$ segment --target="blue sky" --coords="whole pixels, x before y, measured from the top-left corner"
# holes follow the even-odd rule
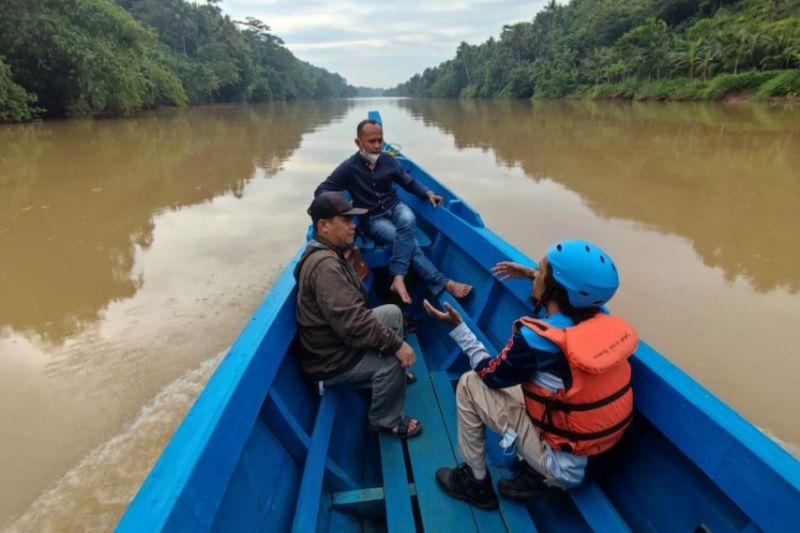
[[[342,75],[353,85],[388,88],[406,80],[413,75],[454,56],[456,48],[461,41],[477,44],[500,34],[503,25],[523,21],[530,21],[548,0],[461,0],[440,2],[419,0],[392,3],[310,0],[222,0],[220,7],[235,20],[253,16],[264,21],[298,58]]]

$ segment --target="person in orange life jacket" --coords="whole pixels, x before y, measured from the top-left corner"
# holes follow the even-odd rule
[[[416,241],[416,219],[413,211],[399,199],[393,185],[398,184],[410,193],[427,200],[435,207],[443,203],[443,198],[412,178],[392,156],[383,152],[383,133],[381,125],[374,120],[366,119],[357,125],[355,143],[360,150],[339,165],[315,190],[315,196],[327,191],[349,191],[355,206],[369,211],[361,220],[361,230],[377,242],[392,245],[392,254],[388,267],[392,280],[390,288],[406,305],[412,303],[405,281],[410,265],[434,294],[446,290],[458,298],[466,297],[473,287],[450,279],[438,270],[421,249]]]
[[[515,448],[519,461],[511,479],[499,480],[498,489],[503,496],[522,500],[553,496],[582,483],[589,457],[606,451],[617,442],[631,421],[633,404],[628,358],[638,346],[636,332],[625,321],[600,310],[617,291],[619,280],[615,265],[608,255],[595,245],[581,240],[568,240],[551,245],[537,270],[512,262],[500,262],[492,270],[502,281],[509,278],[532,278],[533,315],[515,321],[512,337],[496,357],[491,357],[453,308],[445,303],[445,313],[424,302],[427,313],[456,327],[449,333],[469,358],[473,371],[463,374],[457,388],[458,431],[459,449],[466,462],[454,468],[441,468],[436,473],[437,482],[447,494],[483,508],[496,509],[498,501],[485,465],[485,426],[504,436],[499,444],[512,454]]]

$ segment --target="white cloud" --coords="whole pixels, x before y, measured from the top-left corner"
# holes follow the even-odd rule
[[[301,3],[296,0],[226,0],[219,6],[234,19],[253,16],[264,21],[298,58],[342,75],[352,84],[379,87],[391,87],[422,71],[454,56],[457,47],[462,40],[477,45],[492,36],[498,37],[504,24],[532,20],[536,12],[546,4],[548,0],[461,0],[439,3],[422,0],[410,0],[390,5],[367,4],[348,1],[306,0]]]
[[[353,48],[360,49],[364,47],[385,48],[390,44],[386,41],[381,39],[368,39],[366,40],[334,41],[317,43],[297,43],[292,45],[291,50],[296,51],[320,50],[327,49],[346,49]]]

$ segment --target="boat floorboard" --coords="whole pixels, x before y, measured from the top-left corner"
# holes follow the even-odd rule
[[[457,435],[454,390],[444,374],[429,372],[415,335],[410,335],[408,340],[418,354],[417,362],[414,368],[418,378],[418,382],[408,388],[406,402],[406,413],[421,420],[424,426],[422,434],[406,442],[412,479],[417,493],[416,503],[422,527],[426,531],[455,530],[461,532],[536,531],[534,526],[524,506],[515,502],[503,501],[499,511],[487,511],[476,508],[446,495],[436,484],[435,473],[438,468],[445,466],[454,467],[460,460],[457,453]],[[381,441],[388,528],[391,532],[413,530],[414,518],[409,512],[406,472],[397,473],[400,441],[387,442],[391,437],[385,436]],[[499,473],[491,465],[492,475],[496,477]],[[397,511],[404,508],[404,512]]]

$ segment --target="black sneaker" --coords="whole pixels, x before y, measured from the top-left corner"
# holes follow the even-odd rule
[[[545,483],[545,477],[525,463],[521,462],[512,468],[513,473],[511,479],[502,479],[498,481],[498,490],[504,497],[517,500],[546,499],[552,498],[564,493],[564,490],[557,487],[550,486]]]
[[[472,471],[468,464],[464,463],[455,468],[439,468],[436,473],[436,480],[440,487],[449,495],[483,509],[491,510],[498,508],[498,500],[492,484],[491,478],[488,472],[483,480],[477,480],[474,476]]]

